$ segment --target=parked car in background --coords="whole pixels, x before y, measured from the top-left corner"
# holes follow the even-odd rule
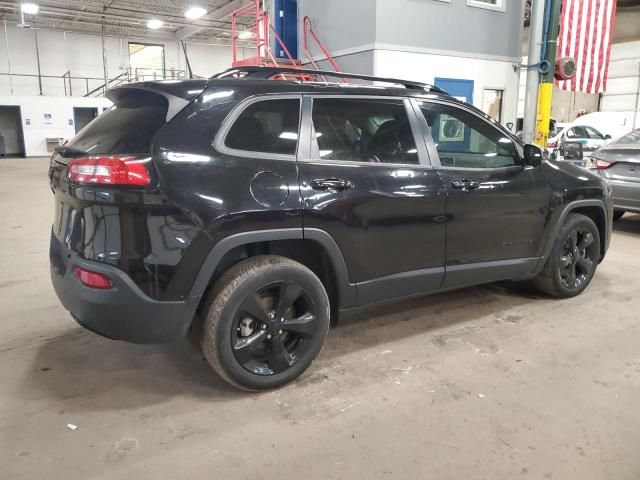
[[[594,152],[592,156],[593,167],[612,186],[614,209],[614,220],[618,220],[627,212],[640,213],[640,129],[636,129]]]
[[[593,112],[582,115],[566,126],[579,125],[593,127],[604,135],[608,135],[612,138],[618,138],[637,128],[640,128],[640,118],[632,111],[622,111],[618,112]],[[636,123],[634,126],[634,120]]]
[[[556,136],[549,138],[547,145],[547,151],[551,160],[563,160],[560,146],[565,142],[578,143],[582,144],[583,159],[578,162],[573,162],[583,166],[587,166],[587,158],[591,155],[593,151],[605,145],[611,137],[603,134],[593,127],[582,125],[569,125],[564,128]]]

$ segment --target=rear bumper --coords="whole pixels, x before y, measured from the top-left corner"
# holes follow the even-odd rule
[[[640,183],[636,182],[628,182],[607,180],[612,188],[612,193],[614,208],[632,212],[640,212]]]
[[[198,303],[194,297],[184,301],[156,301],[145,295],[125,273],[115,267],[82,259],[65,248],[52,232],[50,248],[51,278],[55,291],[63,305],[80,325],[105,337],[137,343],[163,343],[185,335],[191,323]],[[108,290],[95,289],[84,286],[73,274],[74,265],[107,275],[112,280],[113,288]]]

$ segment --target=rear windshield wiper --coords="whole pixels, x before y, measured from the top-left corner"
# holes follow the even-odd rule
[[[54,148],[55,152],[59,154],[64,157],[72,157],[86,155],[89,153],[84,150],[70,146],[61,145]]]

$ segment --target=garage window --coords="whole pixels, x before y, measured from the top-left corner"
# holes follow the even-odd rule
[[[281,155],[295,155],[298,143],[299,127],[299,99],[270,99],[253,102],[245,108],[236,119],[226,135],[224,146],[228,149],[239,151]]]

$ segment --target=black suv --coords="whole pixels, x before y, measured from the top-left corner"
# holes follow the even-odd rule
[[[505,128],[475,108],[430,85],[354,75],[256,67],[229,71],[207,80],[145,82],[114,88],[106,94],[115,104],[52,156],[49,176],[56,203],[50,254],[53,285],[62,303],[81,325],[107,337],[141,343],[165,341],[198,330],[205,357],[223,378],[242,389],[255,390],[277,387],[299,376],[319,353],[332,318],[366,306],[498,280],[531,280],[543,291],[559,298],[577,295],[587,287],[608,247],[612,220],[611,192],[601,178],[571,164],[542,162],[540,148],[522,144]],[[324,82],[329,75],[340,78],[336,83]]]

